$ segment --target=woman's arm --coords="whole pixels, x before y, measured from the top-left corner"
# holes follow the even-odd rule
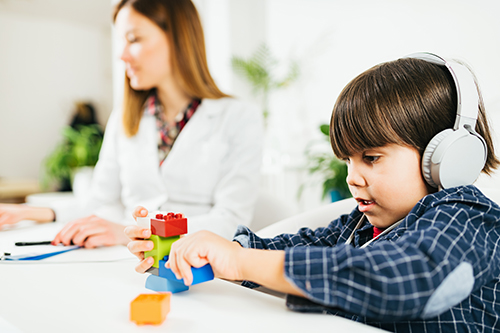
[[[3,225],[14,224],[22,220],[32,220],[38,222],[50,222],[54,221],[55,217],[54,211],[52,209],[43,207],[32,207],[27,205],[13,204],[0,204],[0,229]]]

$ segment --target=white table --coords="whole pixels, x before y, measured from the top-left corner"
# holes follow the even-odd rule
[[[375,332],[380,330],[330,315],[296,313],[287,309],[283,299],[249,289],[218,279],[191,287],[189,291],[172,295],[171,310],[163,324],[159,326],[138,326],[129,320],[130,302],[141,293],[152,293],[144,287],[147,275],[138,274],[133,270],[138,261],[123,246],[90,250],[76,250],[37,262],[0,262],[0,332],[7,332],[9,324],[13,332],[144,332],[155,331],[178,332],[292,332],[330,331],[341,332]],[[13,229],[0,232],[0,252],[12,245],[14,241],[42,240],[55,234],[60,227],[56,224],[33,226],[26,224]]]

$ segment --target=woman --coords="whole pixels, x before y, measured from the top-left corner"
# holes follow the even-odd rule
[[[122,59],[126,66],[125,92],[122,108],[113,112],[109,119],[99,160],[96,166],[90,195],[85,211],[94,214],[67,224],[56,236],[53,243],[74,244],[92,247],[127,243],[128,239],[124,236],[124,221],[132,222],[133,208],[140,204],[150,211],[158,210],[181,212],[188,217],[190,232],[203,229],[211,230],[229,239],[238,224],[249,224],[257,194],[261,154],[262,123],[260,114],[257,110],[231,98],[219,90],[208,71],[202,27],[196,9],[190,0],[123,0],[115,7],[114,20],[119,37],[123,39]],[[64,212],[48,209],[19,213],[33,208],[0,206],[0,223],[13,223],[22,218],[29,218],[42,222],[54,219],[54,212],[60,221]]]

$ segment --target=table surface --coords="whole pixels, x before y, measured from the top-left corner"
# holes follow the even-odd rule
[[[130,302],[140,293],[153,293],[144,287],[147,274],[138,274],[133,270],[138,261],[122,246],[89,250],[80,249],[40,261],[24,262],[0,261],[0,332],[122,332],[157,331],[180,332],[253,332],[260,329],[266,332],[302,332],[331,330],[338,332],[375,332],[380,330],[335,316],[318,314],[307,314],[292,312],[286,308],[284,299],[245,288],[229,282],[217,279],[191,287],[189,291],[172,295],[170,312],[163,324],[156,326],[138,326],[129,320]],[[17,227],[0,231],[0,251],[11,250],[14,242],[51,239],[61,226],[56,224],[38,225],[22,223]]]

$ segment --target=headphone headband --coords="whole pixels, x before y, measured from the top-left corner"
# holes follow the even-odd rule
[[[453,129],[456,130],[465,126],[469,127],[469,130],[475,131],[476,122],[477,120],[479,96],[474,77],[471,71],[465,65],[453,60],[448,61],[441,57],[431,53],[422,52],[408,55],[404,58],[411,58],[418,59],[446,67],[452,76],[455,84],[457,95],[457,117]]]
[[[427,183],[431,186],[439,188],[447,188],[472,184],[478,177],[485,164],[487,155],[487,147],[484,140],[475,130],[479,107],[479,95],[474,76],[467,66],[456,61],[448,61],[432,53],[416,53],[405,57],[419,59],[442,66],[446,67],[454,80],[457,96],[457,106],[455,123],[452,129],[446,129],[436,134],[427,145],[422,157],[422,173]]]

